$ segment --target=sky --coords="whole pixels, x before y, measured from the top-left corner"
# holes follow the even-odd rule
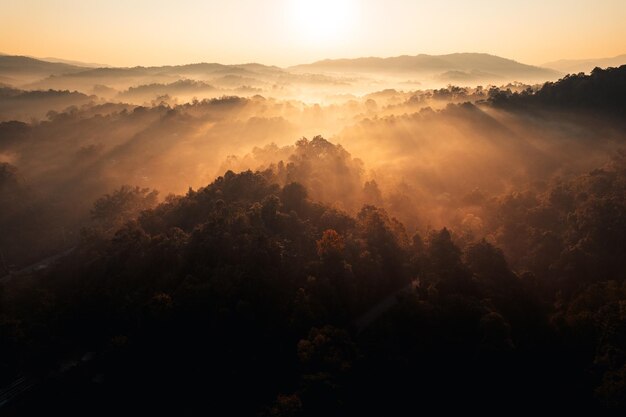
[[[539,64],[560,59],[577,59],[610,57],[626,53],[626,0],[334,0],[0,0],[0,53],[49,57],[120,66],[179,64],[198,62],[217,62],[228,64],[254,62],[284,66],[306,63],[327,58],[351,58],[363,56],[387,56],[465,52],[485,52],[532,64]]]

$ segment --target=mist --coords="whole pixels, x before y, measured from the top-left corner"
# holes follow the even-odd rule
[[[7,89],[5,117],[25,120],[0,123],[2,161],[13,169],[19,185],[38,203],[56,208],[59,223],[47,222],[55,243],[47,250],[53,254],[59,241],[74,242],[81,227],[88,224],[90,208],[96,199],[125,185],[158,190],[161,199],[206,185],[226,171],[271,170],[279,183],[301,182],[313,199],[354,214],[366,203],[381,205],[410,229],[422,233],[446,226],[472,233],[476,239],[491,235],[485,206],[464,203],[472,195],[480,195],[484,204],[506,193],[530,190],[544,191],[553,181],[579,175],[603,165],[623,145],[622,125],[601,114],[580,111],[574,115],[545,108],[509,110],[497,105],[498,96],[536,91],[540,88],[517,83],[499,88],[451,87],[432,90],[402,91],[387,89],[322,105],[279,98],[228,96],[200,100],[188,96],[203,91],[220,94],[202,81],[182,81],[167,85],[154,84],[130,88],[114,97],[130,99],[126,102],[107,102],[106,97],[50,91],[36,94]],[[42,254],[37,251],[25,257],[35,259]]]
[[[600,356],[577,357],[577,347],[607,346],[577,313],[590,291],[607,307],[624,281],[624,190],[626,167],[625,66],[570,75],[481,54],[451,54],[434,61],[430,56],[326,61],[289,68],[249,65],[191,64],[186,66],[82,69],[68,64],[8,73],[0,93],[0,186],[1,324],[14,333],[2,364],[10,378],[55,365],[69,350],[98,352],[93,371],[85,365],[85,375],[95,379],[109,361],[114,362],[112,381],[123,381],[125,365],[141,357],[135,377],[146,383],[145,394],[163,389],[151,385],[156,358],[182,352],[168,339],[151,354],[139,354],[160,340],[160,329],[189,344],[203,371],[216,370],[225,381],[218,407],[226,406],[241,381],[223,364],[213,363],[201,349],[223,357],[252,382],[242,388],[254,400],[235,409],[276,416],[273,410],[294,406],[308,416],[327,409],[341,415],[343,397],[351,413],[367,407],[355,399],[372,388],[388,399],[403,388],[396,383],[384,388],[387,364],[395,375],[421,367],[409,349],[434,355],[436,365],[425,366],[422,386],[461,365],[444,352],[477,353],[461,367],[473,373],[486,369],[485,384],[498,374],[498,359],[521,368],[530,355],[541,356],[531,369],[540,370],[564,344],[567,353],[558,371],[549,371],[565,391],[575,385],[562,370],[573,364],[604,363],[590,378],[576,374],[576,380],[594,386],[582,396],[587,407],[625,407],[606,379],[623,367]],[[276,343],[243,360],[243,336],[229,333],[236,327]],[[168,361],[163,380],[180,397],[170,382],[186,374]],[[224,339],[214,345],[191,329],[207,327]],[[260,389],[271,361],[279,363],[275,380]],[[377,375],[375,389],[358,382],[368,369]],[[58,335],[51,339],[36,328],[49,319]],[[25,307],[41,300],[41,317]],[[538,384],[536,395],[547,395],[548,387]],[[578,339],[567,332],[585,331],[590,330]],[[72,388],[81,375],[66,382]],[[384,342],[393,332],[396,342]]]

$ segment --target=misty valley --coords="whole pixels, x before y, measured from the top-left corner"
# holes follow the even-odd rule
[[[53,413],[84,415],[133,414],[299,416],[401,415],[476,409],[486,410],[624,412],[626,403],[626,64],[565,73],[575,62],[541,68],[483,53],[328,60],[290,67],[208,64],[118,68],[0,55],[0,412],[10,416]]]

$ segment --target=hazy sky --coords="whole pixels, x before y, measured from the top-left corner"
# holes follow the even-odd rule
[[[369,56],[389,56],[420,53],[437,54],[457,52],[486,52],[536,64],[563,58],[584,58],[607,57],[626,53],[626,0],[218,0],[0,0],[0,52],[45,57],[53,57],[126,66],[213,62],[232,63],[257,62],[280,65],[303,63],[325,58]]]

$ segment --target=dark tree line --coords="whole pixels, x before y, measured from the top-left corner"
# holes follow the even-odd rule
[[[561,110],[592,110],[598,113],[606,114],[611,116],[622,117],[626,116],[626,65],[620,67],[603,69],[597,67],[588,75],[581,73],[568,75],[556,82],[547,82],[542,87],[535,91],[530,87],[520,92],[496,88],[492,88],[489,92],[488,102],[496,107],[511,108],[521,108],[546,107]]]

